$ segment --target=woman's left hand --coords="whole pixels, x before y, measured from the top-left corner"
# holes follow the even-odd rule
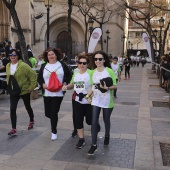
[[[104,82],[104,86],[103,87],[100,83],[100,88],[102,88],[106,90],[108,90],[108,87],[107,87],[105,82],[103,81]]]

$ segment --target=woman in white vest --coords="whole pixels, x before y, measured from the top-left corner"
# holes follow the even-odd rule
[[[73,74],[71,81],[68,85],[63,86],[62,90],[64,91],[73,89],[74,88],[75,93],[76,91],[75,106],[75,121],[78,134],[79,138],[79,140],[77,144],[74,146],[78,149],[80,149],[85,145],[84,132],[84,124],[83,126],[84,116],[86,119],[86,123],[89,125],[91,125],[92,119],[92,109],[91,105],[87,100],[88,96],[86,96],[88,92],[89,92],[91,87],[90,80],[91,74],[91,70],[88,69],[89,60],[87,56],[83,55],[80,55],[78,59],[79,71]]]
[[[94,152],[97,151],[97,139],[98,131],[99,117],[101,109],[103,110],[103,118],[105,126],[105,133],[104,144],[105,146],[109,145],[110,137],[110,117],[113,110],[114,105],[113,98],[113,91],[116,87],[116,78],[114,73],[111,67],[108,55],[102,51],[96,51],[92,56],[93,69],[94,68],[95,68],[92,73],[91,82],[93,85],[91,90],[88,94],[89,97],[93,92],[92,103],[91,102],[92,107],[92,144],[90,150],[88,151],[88,155],[94,155]],[[103,85],[102,85],[100,80],[104,78],[111,78],[112,84],[111,86],[107,86],[105,81]]]

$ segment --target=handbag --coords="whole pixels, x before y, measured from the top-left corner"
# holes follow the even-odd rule
[[[100,87],[100,85],[101,84],[103,87],[104,85],[104,81],[107,87],[111,87],[113,85],[113,81],[111,77],[107,77],[102,79],[101,78],[100,83],[99,85],[98,83],[98,89],[103,93],[105,93],[107,90]]]
[[[48,91],[53,92],[57,92],[61,90],[62,86],[61,82],[60,82],[56,73],[57,72],[52,71],[54,72],[52,72],[45,68],[45,69],[51,73],[50,75],[49,82],[47,89]]]

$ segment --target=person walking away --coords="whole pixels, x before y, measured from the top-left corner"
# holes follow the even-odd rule
[[[105,146],[109,145],[110,137],[110,117],[113,110],[114,105],[113,98],[113,91],[116,87],[116,78],[114,73],[111,67],[109,59],[108,54],[102,51],[96,51],[92,56],[92,60],[93,68],[95,68],[92,73],[91,80],[91,84],[93,85],[88,95],[89,96],[93,93],[92,101],[91,106],[92,104],[92,127],[91,131],[92,135],[92,144],[90,149],[87,154],[90,155],[94,155],[94,152],[97,151],[97,139],[98,131],[99,117],[101,109],[103,110],[103,118],[105,126],[105,133],[104,144]],[[106,86],[107,82],[106,81],[101,84],[100,80],[104,78],[111,79],[112,83],[111,87],[110,85]]]
[[[31,64],[32,68],[36,68],[37,61],[35,57],[34,57],[32,52],[30,51],[28,51],[28,57]]]
[[[61,88],[63,87],[61,86],[55,87],[53,91],[50,87],[51,82],[50,81],[50,76],[53,72],[54,74],[52,75],[55,75],[58,83],[56,84],[60,85],[67,84],[70,82],[71,78],[71,74],[67,65],[64,63],[60,61],[62,57],[62,53],[60,49],[53,48],[49,48],[44,51],[43,55],[44,61],[47,63],[42,64],[42,65],[39,72],[38,78],[38,82],[42,89],[43,98],[44,100],[45,116],[50,119],[51,125],[51,140],[56,140],[57,138],[57,129],[58,117],[58,113],[60,109],[60,106],[64,96],[64,94]]]
[[[118,57],[118,63],[121,69],[120,76],[121,74],[121,73],[123,70],[123,59],[121,55],[121,53]]]
[[[116,78],[116,83],[118,83],[118,81],[121,81],[121,73],[120,75],[121,70],[120,65],[118,63],[118,57],[115,56],[113,59],[113,62],[111,63],[111,67],[115,74]],[[114,89],[114,97],[117,98],[117,89],[118,88]]]
[[[141,62],[142,64],[142,66],[143,68],[146,63],[146,59],[143,57],[142,57]]]
[[[136,58],[137,67],[139,67],[140,59],[140,57],[138,55]]]
[[[85,145],[84,132],[84,124],[83,126],[84,116],[86,119],[86,123],[89,125],[91,125],[92,119],[92,109],[91,104],[85,99],[89,97],[87,94],[90,90],[91,86],[90,82],[91,74],[91,70],[88,69],[89,60],[87,56],[83,55],[80,55],[78,58],[79,71],[74,74],[71,81],[69,85],[67,85],[63,86],[62,90],[64,91],[66,90],[73,89],[73,87],[76,94],[75,103],[75,119],[76,127],[78,132],[79,140],[77,144],[76,145],[75,144],[76,148],[80,149]]]
[[[14,94],[10,94],[10,117],[11,119],[12,129],[8,134],[9,136],[14,135],[17,133],[16,127],[17,119],[16,111],[18,102],[21,96],[22,100],[23,99],[25,107],[28,113],[30,120],[28,127],[28,130],[32,129],[34,124],[34,116],[33,111],[30,104],[30,94],[32,90],[36,87],[37,79],[36,73],[30,68],[30,66],[21,60],[21,56],[19,52],[17,50],[13,49],[10,52],[9,57],[10,55],[10,63],[8,63],[6,67],[6,72],[7,76],[6,78],[8,87],[9,86],[11,75],[13,75],[16,80],[16,81],[19,86],[21,92],[18,94],[12,95]]]
[[[6,57],[9,58],[10,50],[14,49],[13,48],[11,45],[11,41],[8,41],[7,46],[6,44],[5,49]]]
[[[124,63],[125,73],[125,79],[123,80],[127,80],[127,74],[129,79],[130,79],[130,67],[131,59],[126,56],[123,63]]]

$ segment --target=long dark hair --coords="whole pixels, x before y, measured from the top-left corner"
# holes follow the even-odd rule
[[[91,63],[92,61],[92,65],[93,69],[97,68],[97,67],[94,60],[96,54],[101,54],[103,57],[105,61],[104,63],[104,67],[108,67],[111,68],[111,66],[108,54],[102,51],[95,51],[97,52],[93,53]]]
[[[59,61],[63,58],[63,54],[59,48],[47,48],[43,53],[43,58],[45,62],[49,62],[48,57],[48,52],[53,51],[57,57],[57,61]]]

